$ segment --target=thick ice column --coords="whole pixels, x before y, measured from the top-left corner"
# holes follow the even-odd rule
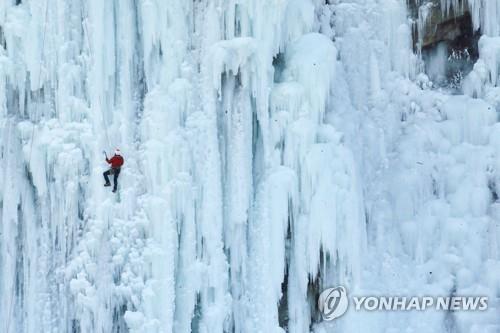
[[[1,255],[0,259],[1,269],[0,287],[2,306],[0,312],[2,331],[9,333],[18,331],[22,326],[23,322],[23,318],[16,314],[16,310],[19,306],[20,299],[16,283],[20,273],[18,269],[18,259],[22,254],[19,249],[18,244],[22,235],[19,234],[19,228],[21,224],[19,213],[19,205],[21,202],[20,186],[17,184],[22,181],[22,176],[20,168],[21,164],[18,152],[20,148],[17,136],[16,135],[14,122],[7,122],[3,125],[2,142],[1,147],[4,152],[1,170],[4,181],[2,194],[1,225]]]
[[[441,5],[441,9],[444,15],[448,15],[452,11],[463,12],[466,8],[470,12],[474,28],[474,30],[480,30],[482,34],[492,37],[499,36],[500,30],[500,23],[499,19],[500,11],[500,2],[496,0],[467,0],[463,1],[457,0],[441,0],[440,5]]]
[[[112,149],[119,143],[120,138],[110,136],[113,122],[113,113],[117,88],[116,81],[115,61],[117,54],[115,47],[116,21],[112,14],[115,10],[115,2],[90,1],[85,9],[87,17],[85,18],[84,25],[90,59],[90,71],[86,80],[88,87],[89,100],[92,114],[91,119],[94,131],[98,136],[98,141],[101,147]],[[96,147],[96,153],[100,150]]]
[[[480,30],[482,34],[492,37],[497,37],[500,33],[500,2],[496,0],[492,1],[482,0],[467,0],[468,8],[471,14],[472,19],[475,30]]]
[[[223,169],[224,225],[224,240],[225,246],[228,250],[228,258],[230,267],[231,287],[231,293],[233,300],[233,311],[235,330],[240,331],[245,317],[244,302],[247,238],[247,227],[251,206],[253,189],[252,176],[252,135],[254,123],[250,98],[250,81],[243,79],[247,82],[239,82],[233,73],[224,73],[225,81],[221,91],[222,104],[219,115],[219,123],[223,130],[221,138]]]
[[[200,113],[191,119],[191,124],[197,133],[194,143],[202,146],[203,150],[196,151],[194,158],[194,172],[199,189],[199,201],[196,208],[199,213],[198,223],[198,241],[201,246],[199,251],[202,267],[202,276],[206,277],[199,286],[201,295],[198,305],[201,310],[199,321],[199,329],[211,332],[222,330],[227,325],[225,321],[229,312],[230,300],[227,292],[228,284],[228,270],[226,257],[223,251],[223,200],[221,166],[221,156],[218,139],[217,108],[217,91],[213,84],[213,78],[216,73],[212,71],[211,62],[217,60],[209,56],[211,44],[219,39],[220,31],[217,31],[218,24],[213,24],[219,19],[212,4],[209,4],[207,10],[203,28],[207,29],[207,39],[203,40],[202,48],[204,55],[201,59],[201,102],[203,106]]]

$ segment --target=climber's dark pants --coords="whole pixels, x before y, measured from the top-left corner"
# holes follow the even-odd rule
[[[120,168],[110,168],[110,169],[103,173],[104,178],[106,182],[106,184],[108,184],[110,183],[108,175],[114,175],[114,180],[113,178],[114,184],[114,190],[118,189],[117,188],[118,182],[118,177],[120,172]]]

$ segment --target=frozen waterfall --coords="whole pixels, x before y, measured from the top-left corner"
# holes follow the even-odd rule
[[[421,332],[500,333],[500,0],[0,0],[0,333],[183,333]],[[316,300],[323,289],[340,285],[354,295],[482,295],[490,299],[487,311],[356,311],[350,308],[344,316],[333,321],[322,320]],[[451,55],[432,49],[426,61],[420,49],[423,31],[433,28],[433,7],[444,16],[465,12],[477,37],[477,57],[455,90],[433,84],[430,70],[443,76]],[[102,174],[107,167],[102,150],[112,151],[119,146],[125,158],[117,194],[104,187]],[[410,3],[417,7],[417,18],[410,18]]]

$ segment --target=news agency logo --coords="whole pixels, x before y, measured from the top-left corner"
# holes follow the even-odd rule
[[[322,315],[323,319],[329,321],[339,317],[343,315],[347,311],[348,305],[348,300],[347,291],[344,286],[340,286],[335,288],[329,288],[323,291],[320,295],[318,301],[318,306]]]
[[[488,309],[488,297],[484,296],[436,296],[438,297],[426,296],[421,297],[415,296],[351,296],[355,311],[423,311],[427,310],[448,311],[484,311]],[[320,295],[318,299],[318,307],[321,313],[323,320],[330,321],[340,317],[347,311],[349,303],[349,299],[346,288],[342,286],[325,289]]]

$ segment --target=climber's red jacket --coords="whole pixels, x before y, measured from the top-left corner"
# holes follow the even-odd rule
[[[119,168],[123,165],[124,161],[123,157],[119,155],[115,155],[110,159],[106,158],[106,162],[110,164],[113,169]]]

